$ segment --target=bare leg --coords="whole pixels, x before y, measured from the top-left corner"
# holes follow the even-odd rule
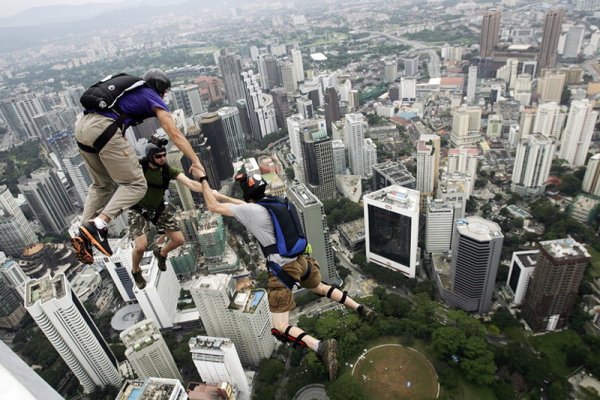
[[[132,273],[136,272],[140,270],[140,263],[143,257],[143,255],[147,247],[147,238],[146,234],[139,235],[134,241],[134,247],[132,251]]]
[[[316,288],[310,289],[316,294],[322,296],[326,296],[332,286],[322,283],[320,283]],[[343,305],[353,310],[355,310],[361,305],[348,296],[347,295],[343,304]],[[343,292],[335,287],[331,294],[331,298],[333,301],[340,302],[343,296]]]
[[[173,250],[185,243],[185,239],[181,231],[169,231],[165,230],[165,234],[169,239],[165,245],[161,249],[160,253],[163,257],[167,257],[168,253]]]
[[[283,333],[289,325],[289,312],[282,313],[271,313],[272,317],[272,321],[273,327]],[[313,337],[307,334],[302,339],[306,344],[309,348],[316,352],[320,341]],[[297,337],[305,331],[295,326],[290,329],[289,334],[295,337]]]

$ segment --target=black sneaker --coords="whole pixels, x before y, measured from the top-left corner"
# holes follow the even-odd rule
[[[77,258],[81,263],[88,264],[93,264],[94,260],[93,253],[93,247],[90,241],[80,235],[71,238],[71,244],[74,250],[75,254]]]
[[[158,267],[161,271],[165,272],[167,268],[166,263],[167,258],[161,255],[161,248],[158,247],[153,250],[153,253],[156,258],[158,262]]]
[[[132,275],[134,279],[136,285],[140,290],[145,288],[146,284],[146,280],[144,278],[142,274],[142,270],[140,270],[136,272],[132,272]]]
[[[329,381],[334,381],[337,377],[339,367],[337,359],[338,347],[338,342],[334,339],[328,339],[330,340],[321,341],[318,346],[317,355],[321,360],[328,372]]]
[[[357,309],[357,312],[360,318],[370,324],[374,322],[374,321],[377,317],[377,313],[372,309],[371,308],[364,305],[360,305]]]
[[[109,245],[107,236],[108,234],[108,228],[100,229],[97,228],[93,221],[88,221],[80,226],[79,229],[82,235],[91,242],[91,244],[95,247],[106,256],[112,256],[113,253]]]

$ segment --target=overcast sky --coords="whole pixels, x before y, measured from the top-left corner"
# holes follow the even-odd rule
[[[6,17],[14,15],[29,8],[51,5],[80,5],[92,3],[110,3],[119,2],[123,0],[8,0],[1,3],[3,3],[0,9],[0,17]]]

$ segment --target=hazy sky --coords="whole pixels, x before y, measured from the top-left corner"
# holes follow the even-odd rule
[[[7,1],[3,1],[0,10],[0,17],[6,17],[14,15],[28,8],[51,5],[80,5],[92,3],[111,3],[123,1],[124,0],[9,0]]]

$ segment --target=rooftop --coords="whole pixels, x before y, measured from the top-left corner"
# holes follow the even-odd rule
[[[529,250],[531,251],[526,251],[514,252],[513,255],[520,260],[520,261],[525,268],[527,268],[534,267],[537,263],[537,262],[539,255],[539,250]]]
[[[318,199],[306,186],[302,185],[296,185],[289,188],[288,190],[295,195],[295,196],[301,202],[304,207],[317,204],[321,202]]]
[[[139,379],[126,381],[116,398],[116,400],[152,400],[163,399],[168,400],[176,387],[182,384],[176,379],[152,378],[148,378],[144,380]]]
[[[488,241],[497,238],[504,237],[498,224],[496,223],[477,216],[470,216],[463,219],[457,220],[456,224],[458,232],[462,235],[469,237],[478,241]]]
[[[66,279],[64,274],[60,274],[53,277],[47,275],[37,280],[31,280],[26,285],[26,306],[30,306],[39,301],[43,303],[51,299],[64,297],[66,293]]]
[[[560,259],[564,260],[582,258],[591,258],[590,254],[584,246],[571,238],[565,238],[563,239],[550,240],[541,242],[538,244],[551,256],[556,260]]]
[[[392,185],[390,186],[364,196],[365,199],[379,201],[391,206],[397,207],[409,210],[417,210],[419,203],[419,192],[414,190],[405,188],[397,185]]]

